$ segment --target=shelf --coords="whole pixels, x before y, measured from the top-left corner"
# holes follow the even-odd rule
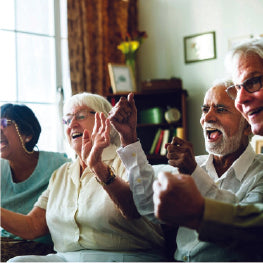
[[[161,128],[166,129],[172,127],[176,127],[181,126],[181,122],[179,120],[178,122],[172,123],[163,123],[157,124],[143,123],[139,123],[137,124],[137,128]]]
[[[156,132],[160,129],[169,129],[174,132],[179,126],[183,128],[182,138],[187,139],[187,132],[186,109],[186,105],[187,91],[177,86],[175,89],[156,90],[153,92],[134,92],[134,98],[137,109],[138,116],[137,133],[139,139],[150,163],[153,164],[160,164],[165,163],[166,165],[168,161],[166,157],[158,154],[148,155],[146,154],[150,151]],[[165,120],[160,123],[138,123],[142,120],[141,116],[142,116],[141,112],[145,110],[147,113],[149,109],[155,108],[156,107],[160,108],[162,115],[166,111],[168,107],[174,107],[178,109],[181,113],[181,117],[179,121],[173,123],[169,123],[165,122]],[[125,93],[113,94],[107,94],[106,96],[109,101],[114,105],[119,101],[120,97],[125,96],[126,98],[128,94],[126,91]],[[148,122],[152,118],[144,119],[143,120]]]

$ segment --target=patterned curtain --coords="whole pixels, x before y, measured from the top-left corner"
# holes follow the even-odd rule
[[[118,43],[125,39],[127,32],[132,32],[137,30],[137,0],[68,0],[68,39],[70,66],[70,74],[71,78],[72,94],[74,94],[86,91],[103,95],[109,93],[110,89],[110,83],[108,71],[108,63],[124,63],[124,56],[117,48]]]

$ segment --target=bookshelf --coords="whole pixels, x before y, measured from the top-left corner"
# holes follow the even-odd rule
[[[156,153],[150,154],[150,151],[156,134],[159,129],[165,130],[169,129],[171,133],[180,127],[183,128],[180,136],[187,140],[186,104],[187,91],[179,87],[173,89],[161,90],[149,92],[135,92],[134,95],[135,102],[137,109],[138,118],[137,133],[148,159],[151,164],[160,164],[167,163],[166,155],[154,154]],[[181,114],[181,118],[176,122],[172,123],[168,123],[164,118],[164,114],[168,106],[172,108],[175,107],[179,110]],[[117,103],[121,96],[127,97],[128,93],[120,93],[118,94],[107,94],[106,96],[109,101],[113,104]],[[157,123],[153,123],[152,116],[156,115],[156,107],[157,109]],[[143,115],[146,111],[148,115]],[[148,113],[149,110],[153,112]]]

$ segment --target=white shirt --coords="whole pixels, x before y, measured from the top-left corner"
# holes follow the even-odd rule
[[[196,156],[196,160],[198,165],[192,175],[202,195],[206,197],[232,203],[242,202],[243,203],[263,202],[263,155],[256,155],[251,146],[249,145],[243,153],[219,179],[213,164],[213,155]],[[124,148],[118,148],[118,153],[128,171],[130,186],[133,193],[134,200],[138,210],[142,214],[146,216],[151,220],[156,221],[154,217],[154,212],[152,196],[153,195],[152,184],[159,170],[177,173],[177,169],[168,165],[164,165],[150,166],[139,141],[136,143],[129,145]],[[230,261],[231,257],[235,258],[235,253],[231,253],[211,243],[204,242],[200,242],[196,231],[182,227],[180,227],[177,236],[177,250],[175,254],[175,259],[179,261],[213,261],[213,257],[217,261]]]
[[[242,154],[220,178],[217,175],[213,162],[213,155],[196,156],[196,160],[198,164],[192,175],[198,188],[203,196],[213,199],[224,201],[230,203],[248,203],[263,202],[263,154],[256,154],[250,144],[249,144]]]
[[[87,167],[80,178],[80,169],[79,158],[72,163],[68,163],[62,166],[52,174],[48,188],[40,197],[35,205],[46,210],[46,219],[54,244],[55,250],[59,252],[66,252],[87,249],[114,251],[127,251],[145,249],[161,248],[163,245],[163,239],[160,228],[154,225],[145,218],[142,217],[135,220],[128,220],[123,217],[118,209],[101,185],[97,182],[91,170]],[[102,156],[102,160],[107,164],[112,166],[117,176],[122,177],[125,181],[125,169],[116,153],[116,147],[112,145],[105,149]]]

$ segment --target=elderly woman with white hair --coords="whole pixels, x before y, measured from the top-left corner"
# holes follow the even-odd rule
[[[85,262],[117,261],[121,262],[128,261],[167,261],[163,254],[164,241],[160,227],[149,222],[138,214],[127,182],[126,171],[116,152],[120,142],[117,132],[111,127],[107,116],[112,107],[108,101],[101,96],[89,93],[73,95],[64,107],[65,116],[62,120],[66,126],[66,133],[69,144],[77,156],[75,161],[66,163],[54,172],[50,180],[47,190],[43,192],[31,211],[26,215],[18,214],[1,208],[1,223],[3,228],[25,239],[33,239],[50,232],[54,243],[54,249],[57,253],[44,256],[21,256],[10,259],[10,262],[51,262],[66,262],[70,261]]]

